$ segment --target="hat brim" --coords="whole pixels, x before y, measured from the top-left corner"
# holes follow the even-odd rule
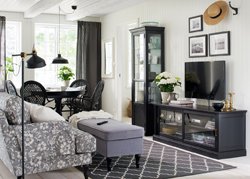
[[[217,24],[225,18],[225,17],[228,13],[228,6],[227,2],[223,1],[216,1],[207,8],[203,15],[204,21],[207,25],[213,25]],[[213,6],[216,5],[220,7],[221,9],[221,14],[217,17],[216,18],[210,17],[208,11],[211,6]]]

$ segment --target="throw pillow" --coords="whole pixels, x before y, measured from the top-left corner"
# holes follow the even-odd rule
[[[5,92],[1,92],[0,95],[0,110],[1,108],[4,112],[5,111],[6,105],[6,101],[11,97],[13,97],[13,95],[9,95],[9,94]]]
[[[25,101],[25,105],[29,110],[31,118],[31,120],[33,123],[40,122],[57,121],[65,121],[65,119],[60,115],[56,112],[50,108],[48,107],[39,105],[26,102]]]
[[[7,119],[9,123],[9,124],[16,125],[21,125],[22,123],[22,102],[20,97],[16,96],[11,96],[6,102],[6,103],[5,111]],[[24,104],[24,123],[30,123],[30,114],[28,110]]]

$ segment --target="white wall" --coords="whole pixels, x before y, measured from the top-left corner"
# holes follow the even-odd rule
[[[231,8],[227,17],[220,23],[216,25],[209,26],[204,23],[204,29],[202,32],[188,33],[188,18],[194,16],[201,15],[214,0],[149,0],[144,3],[105,16],[101,19],[102,23],[102,39],[114,37],[117,45],[124,42],[117,42],[118,39],[122,39],[121,34],[116,32],[122,27],[126,28],[125,24],[126,24],[139,18],[139,22],[148,21],[155,21],[160,22],[160,25],[165,27],[165,58],[166,70],[180,76],[183,83],[184,75],[184,62],[189,61],[200,61],[225,60],[227,68],[226,77],[227,77],[226,86],[227,92],[231,91],[235,92],[234,101],[234,107],[237,109],[241,109],[250,110],[250,94],[248,90],[250,87],[250,80],[248,80],[250,63],[249,57],[250,37],[249,33],[250,29],[249,16],[250,18],[250,0],[232,0],[232,4],[239,7],[239,14],[233,17]],[[223,31],[231,31],[231,56],[225,56],[194,58],[188,58],[188,37],[193,36],[212,33]],[[118,116],[120,115],[116,113],[121,109],[117,109],[117,93],[116,82],[118,78],[118,73],[121,73],[121,78],[124,79],[127,75],[126,65],[122,65],[122,67],[116,68],[116,74],[114,79],[105,79],[105,88],[103,94],[103,109],[106,111]],[[247,114],[247,136],[246,134],[247,149],[250,150],[250,111]],[[125,64],[124,59],[121,54],[117,54],[117,49],[121,47],[116,45],[116,64],[120,63]],[[124,91],[123,104],[125,104],[126,97],[130,97],[130,89],[125,88]],[[179,91],[183,97],[184,87]],[[128,51],[124,46],[122,50],[126,52]],[[123,111],[126,111],[124,109],[127,105],[123,105]],[[127,35],[125,31],[123,35]]]

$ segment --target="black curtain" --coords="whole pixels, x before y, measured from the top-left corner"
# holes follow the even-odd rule
[[[4,82],[6,77],[4,69],[5,64],[6,50],[6,18],[4,16],[0,16],[0,91],[4,91],[4,85],[5,87]]]
[[[87,80],[89,84],[88,91],[90,95],[93,91],[96,85],[101,79],[101,23],[97,22],[92,22],[78,21],[77,43],[77,47],[76,68],[76,79],[85,79]]]

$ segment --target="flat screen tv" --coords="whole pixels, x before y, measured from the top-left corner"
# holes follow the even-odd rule
[[[185,97],[188,98],[193,98],[213,100],[224,100],[226,95],[225,88],[225,61],[210,61],[208,62],[186,62],[185,65]]]

